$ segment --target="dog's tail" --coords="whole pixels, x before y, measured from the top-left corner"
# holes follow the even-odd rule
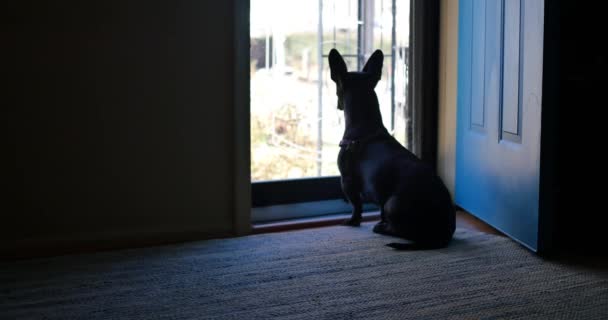
[[[396,250],[403,251],[427,250],[438,249],[445,247],[445,245],[420,243],[415,242],[411,243],[389,243],[385,245]]]

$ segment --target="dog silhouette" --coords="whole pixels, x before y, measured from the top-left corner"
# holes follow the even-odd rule
[[[332,80],[336,83],[338,103],[337,108],[344,111],[345,129],[340,145],[341,149],[338,156],[338,165],[341,177],[342,191],[352,206],[352,215],[344,224],[352,226],[359,226],[362,218],[362,202],[372,202],[379,206],[381,219],[372,230],[377,233],[409,239],[412,243],[389,243],[388,245],[397,249],[433,249],[447,246],[452,238],[455,228],[455,211],[450,194],[442,181],[432,168],[423,162],[391,136],[383,124],[377,96],[374,89],[380,79],[384,56],[380,50],[376,50],[369,59],[361,72],[348,72],[343,58],[336,49],[332,49],[328,57]]]

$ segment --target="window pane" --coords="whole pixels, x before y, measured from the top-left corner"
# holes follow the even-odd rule
[[[337,48],[344,56],[349,70],[356,71],[375,49],[382,49],[386,56],[381,80],[376,89],[380,102],[384,124],[390,130],[395,129],[394,133],[400,142],[405,143],[405,89],[407,84],[404,78],[406,66],[393,65],[392,48],[394,42],[403,49],[404,43],[397,43],[397,39],[408,39],[398,32],[393,33],[393,16],[397,11],[393,10],[393,3],[409,7],[409,1],[395,0],[335,0],[313,1],[251,0],[251,163],[252,181],[258,181],[339,175],[336,160],[339,149],[338,145],[344,130],[343,114],[336,106],[335,84],[331,81],[327,61],[327,54],[331,48]],[[402,87],[393,91],[393,83]],[[398,57],[395,64],[406,61]],[[367,41],[362,41],[363,34],[367,34]]]

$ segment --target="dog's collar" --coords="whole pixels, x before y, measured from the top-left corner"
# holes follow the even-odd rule
[[[346,150],[351,150],[382,136],[388,135],[388,134],[387,130],[383,127],[382,127],[372,134],[356,140],[350,139],[342,139],[339,144],[340,147],[345,149]]]

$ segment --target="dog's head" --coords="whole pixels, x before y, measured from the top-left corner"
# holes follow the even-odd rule
[[[344,110],[346,101],[348,97],[352,97],[353,93],[375,96],[374,89],[381,77],[381,74],[384,56],[381,50],[376,50],[370,57],[363,68],[362,72],[348,72],[345,62],[341,55],[336,49],[332,49],[328,57],[331,74],[331,78],[336,84],[338,100],[338,109]]]

